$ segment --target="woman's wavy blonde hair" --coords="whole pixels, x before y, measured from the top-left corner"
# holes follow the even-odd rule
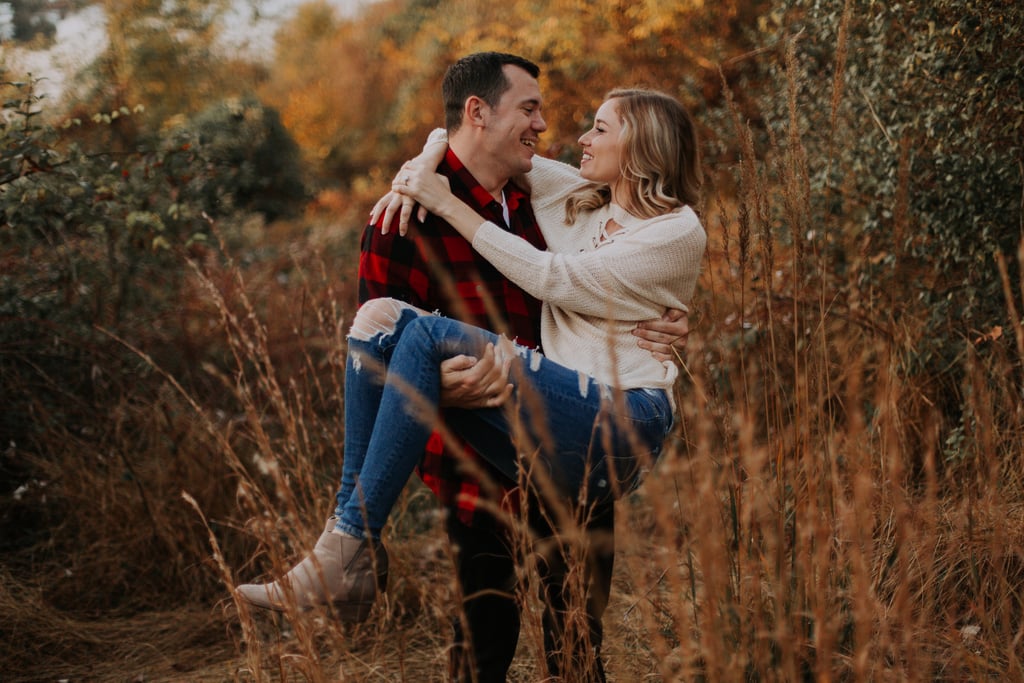
[[[699,200],[702,177],[699,144],[695,126],[687,110],[675,98],[658,91],[643,89],[614,89],[605,98],[616,99],[617,111],[622,123],[621,136],[624,151],[621,174],[628,184],[628,206],[622,207],[640,218],[649,218],[664,214],[683,205],[695,206]],[[597,209],[611,201],[611,190],[608,184],[594,184],[580,189],[566,200],[566,223],[572,223],[580,211]]]

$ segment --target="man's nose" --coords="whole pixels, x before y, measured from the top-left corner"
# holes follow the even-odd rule
[[[541,114],[538,111],[535,115],[534,120],[532,126],[534,130],[538,132],[542,132],[546,131],[547,127],[546,122]]]

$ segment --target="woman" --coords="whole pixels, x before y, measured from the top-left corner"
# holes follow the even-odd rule
[[[687,111],[673,98],[653,91],[616,90],[599,107],[593,128],[579,139],[583,148],[580,169],[537,157],[528,176],[534,212],[551,251],[543,252],[481,217],[451,194],[443,178],[434,173],[447,142],[433,135],[420,157],[406,165],[393,189],[446,220],[507,277],[544,302],[541,334],[546,357],[486,331],[388,299],[374,299],[362,305],[350,331],[346,380],[345,459],[335,527],[326,529],[313,553],[277,583],[239,586],[241,597],[261,606],[279,606],[290,598],[300,606],[325,599],[349,619],[363,616],[386,581],[387,556],[379,542],[382,528],[437,423],[440,361],[461,353],[476,355],[489,343],[513,359],[511,410],[445,411],[445,426],[470,443],[502,434],[510,447],[503,453],[481,449],[501,472],[517,480],[521,468],[549,495],[578,497],[585,501],[610,500],[636,487],[674,422],[671,389],[678,371],[672,362],[660,362],[633,343],[631,332],[637,322],[659,316],[666,308],[684,309],[694,289],[706,238],[694,210],[700,183],[700,164],[695,129]]]

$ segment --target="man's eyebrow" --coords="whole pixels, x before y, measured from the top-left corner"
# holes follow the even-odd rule
[[[531,99],[526,99],[520,102],[520,106],[541,106],[542,103],[540,99],[534,98],[529,98]]]

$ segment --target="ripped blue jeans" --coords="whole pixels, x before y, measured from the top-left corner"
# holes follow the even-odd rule
[[[392,299],[376,299],[363,304],[349,335],[345,385],[345,429],[343,470],[336,508],[337,528],[354,536],[377,538],[410,475],[421,459],[428,439],[440,421],[513,482],[518,481],[521,472],[561,496],[586,502],[610,501],[639,486],[643,473],[652,466],[673,423],[673,410],[665,390],[641,389],[619,391],[487,331],[451,319],[432,315]],[[479,357],[488,342],[515,354],[509,381],[515,386],[512,396],[502,408],[469,410],[439,409],[441,361],[462,353]]]

